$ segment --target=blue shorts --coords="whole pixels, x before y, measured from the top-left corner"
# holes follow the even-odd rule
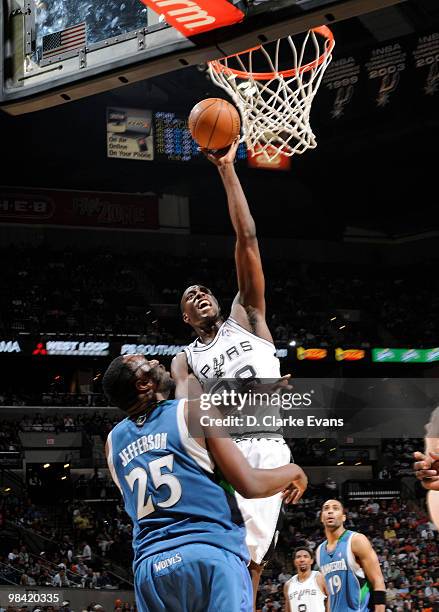
[[[135,590],[138,612],[253,612],[252,594],[252,586],[249,572],[244,561],[234,554],[223,549],[204,544],[191,544],[146,558],[139,565],[135,573]]]

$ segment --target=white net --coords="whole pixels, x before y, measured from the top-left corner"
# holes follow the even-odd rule
[[[248,148],[253,155],[261,153],[270,161],[281,153],[287,156],[304,153],[307,149],[316,148],[316,139],[310,124],[310,114],[312,102],[323,77],[324,73],[332,58],[334,40],[331,31],[325,26],[308,31],[299,50],[290,36],[276,42],[270,54],[264,45],[226,58],[209,62],[209,71],[212,81],[230,95],[241,114],[243,133],[241,140],[246,142]],[[293,56],[293,67],[288,69],[281,68],[287,52]],[[265,72],[257,71],[262,64],[269,69]]]

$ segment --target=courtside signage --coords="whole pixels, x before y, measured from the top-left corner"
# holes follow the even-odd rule
[[[405,363],[427,363],[439,361],[439,348],[425,349],[412,349],[374,348],[372,351],[372,362]]]
[[[309,360],[316,361],[326,359],[328,355],[328,351],[326,349],[318,348],[312,348],[306,349],[302,347],[297,347],[297,358],[300,360]]]
[[[57,340],[53,341],[46,341],[46,347],[47,355],[83,356],[108,356],[110,346],[109,342],[88,342],[71,340],[67,341],[60,341]]]
[[[123,344],[121,348],[120,354],[123,355],[137,354],[150,355],[168,355],[172,356],[178,353],[183,351],[186,345],[173,345],[161,344],[157,345],[149,344]]]
[[[231,25],[242,21],[244,17],[244,13],[234,6],[227,0],[141,0],[145,5],[164,17],[165,21],[187,37],[192,36],[196,34]]]
[[[365,359],[365,351],[361,349],[349,349],[335,348],[335,359],[338,361],[359,361]]]
[[[0,353],[20,353],[23,351],[22,350],[18,342],[18,341],[9,340],[7,341],[1,340],[0,343]]]

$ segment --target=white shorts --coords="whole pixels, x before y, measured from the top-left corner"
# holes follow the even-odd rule
[[[282,504],[282,497],[281,493],[267,498],[247,499],[235,492],[236,498],[246,526],[246,541],[251,558],[256,564],[261,564],[270,546],[275,535],[278,519]],[[237,445],[252,467],[262,469],[270,469],[279,467],[290,463],[291,453],[289,447],[282,438],[277,439],[255,438],[246,438],[235,441]]]

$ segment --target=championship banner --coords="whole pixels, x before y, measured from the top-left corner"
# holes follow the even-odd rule
[[[32,189],[17,189],[9,187],[0,187],[0,223],[10,223],[48,225],[73,227],[144,229],[155,230],[159,228],[158,196],[154,195],[142,195],[122,193]]]
[[[239,23],[244,19],[244,13],[227,0],[198,0],[183,2],[174,2],[167,0],[141,0],[145,5],[157,13],[163,16],[165,21],[186,37]]]

